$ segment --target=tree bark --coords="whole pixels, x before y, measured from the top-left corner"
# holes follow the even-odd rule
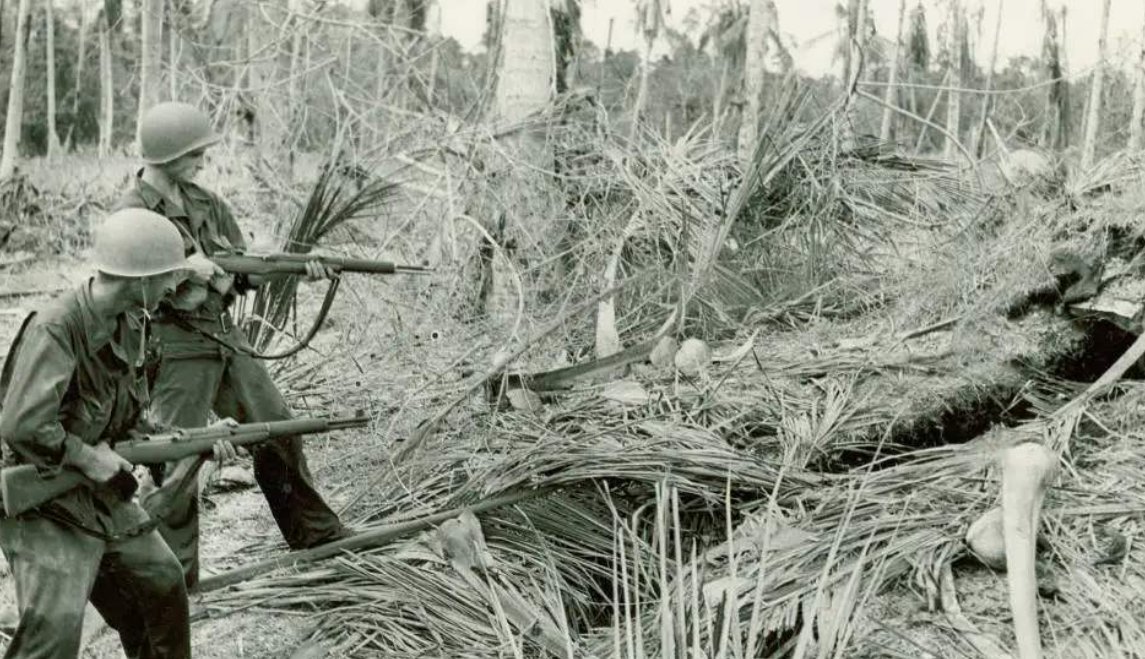
[[[111,34],[112,26],[105,12],[100,23],[99,36],[100,85],[100,113],[98,153],[100,157],[105,157],[110,154],[112,142],[114,123],[114,95],[112,69]]]
[[[6,180],[12,177],[15,170],[22,127],[24,86],[26,74],[26,52],[30,29],[28,17],[29,9],[29,0],[20,0],[17,9],[17,28],[15,36],[15,49],[11,73],[2,154],[0,154],[0,181]]]
[[[162,49],[163,0],[141,0],[141,26],[140,41],[141,45],[140,90],[137,119],[137,127],[147,110],[160,102],[162,95],[161,67]]]
[[[47,119],[47,154],[49,159],[53,159],[61,153],[61,145],[58,134],[56,116],[57,111],[55,81],[56,83],[54,24],[53,0],[45,0],[46,48]]]
[[[642,6],[638,8],[638,20],[644,40],[644,46],[641,57],[640,73],[637,96],[633,106],[632,117],[629,139],[634,141],[639,128],[640,118],[646,103],[649,76],[652,64],[651,59],[651,52],[661,26],[661,9],[660,0],[644,0]]]
[[[517,304],[508,244],[516,242],[518,250],[540,250],[544,245],[525,242],[527,233],[542,238],[545,244],[555,245],[563,234],[558,227],[531,226],[527,232],[515,229],[529,218],[550,217],[544,185],[537,181],[537,172],[551,169],[552,155],[543,135],[526,126],[505,142],[514,148],[514,174],[501,178],[502,198],[515,200],[516,206],[506,209],[489,209],[486,213],[491,235],[500,242],[500,253],[492,255],[489,287],[485,301],[486,312],[501,326],[508,327],[516,314]],[[555,68],[553,42],[547,0],[505,0],[502,24],[500,68],[493,99],[495,117],[503,124],[516,124],[545,109],[551,100]]]
[[[1101,7],[1101,17],[1098,47],[1098,60],[1091,86],[1081,161],[1082,169],[1088,169],[1093,165],[1096,148],[1096,141],[1100,123],[1101,100],[1104,82],[1104,77],[1107,52],[1107,40],[1110,0],[1103,0]]]
[[[974,138],[975,156],[981,159],[984,149],[987,123],[992,109],[993,95],[988,93],[983,100],[983,106],[978,126]],[[985,84],[985,89],[991,92],[996,69],[998,46],[1000,38],[1001,18],[1004,7],[1004,0],[998,0],[996,24],[994,33],[990,63]]]
[[[168,67],[167,71],[168,93],[169,100],[174,101],[178,100],[178,67],[182,46],[176,5],[174,0],[170,0],[166,5],[168,13]]]
[[[1143,136],[1143,121],[1145,121],[1145,27],[1142,29],[1142,39],[1137,67],[1133,106],[1128,147],[1132,151],[1137,151],[1142,148]]]
[[[69,123],[65,143],[69,151],[75,146],[73,141],[75,128],[79,121],[80,102],[83,95],[84,69],[85,71],[88,24],[88,12],[81,6],[80,13],[80,25],[78,38],[77,59],[75,70],[74,86],[71,93],[71,119]]]
[[[899,17],[896,36],[889,65],[888,84],[884,96],[884,100],[887,105],[883,112],[880,129],[880,141],[884,143],[890,142],[893,136],[893,121],[894,113],[891,106],[896,105],[896,92],[906,21],[906,0],[900,0],[899,7]]]
[[[776,10],[772,0],[752,0],[749,11],[746,39],[745,78],[745,109],[741,121],[738,139],[738,154],[740,161],[745,167],[750,160],[757,138],[757,132],[761,114],[763,93],[765,84],[768,39],[771,31],[775,29]]]
[[[962,4],[960,0],[953,0],[950,4],[950,15],[949,19],[951,44],[949,44],[950,62],[950,82],[951,90],[948,92],[946,126],[948,133],[945,139],[943,156],[948,160],[954,159],[958,152],[956,142],[960,135],[959,129],[961,116],[961,95],[959,91],[963,84],[962,67],[963,50],[966,24],[962,9]]]

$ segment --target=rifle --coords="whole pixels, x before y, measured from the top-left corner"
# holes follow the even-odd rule
[[[385,261],[295,253],[277,253],[258,255],[238,253],[219,253],[208,258],[228,273],[250,275],[306,274],[306,262],[319,261],[325,266],[341,272],[351,272],[381,274],[430,274],[429,268],[421,266],[400,265]]]
[[[226,439],[236,446],[250,445],[285,436],[323,433],[341,429],[365,426],[369,420],[368,416],[358,415],[353,417],[329,418],[308,418],[269,422],[241,424],[233,427],[219,426],[205,428],[181,429],[147,435],[142,438],[114,443],[113,450],[132,464],[159,464],[191,456],[211,453],[214,443]],[[77,487],[95,485],[78,470],[64,469],[53,475],[41,475],[34,465],[24,464],[0,470],[0,489],[5,516],[13,517],[37,507]],[[134,495],[139,484],[130,473],[122,471],[107,484],[126,501]]]

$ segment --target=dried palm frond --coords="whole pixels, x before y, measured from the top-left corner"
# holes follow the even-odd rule
[[[352,220],[378,216],[397,189],[397,184],[381,179],[368,177],[363,182],[359,176],[346,176],[337,160],[324,166],[308,197],[304,207],[290,224],[281,250],[288,253],[308,253],[333,229]],[[284,329],[294,303],[298,280],[297,276],[280,276],[273,279],[258,289],[248,316],[247,336],[252,345],[260,351],[268,347],[278,332]]]

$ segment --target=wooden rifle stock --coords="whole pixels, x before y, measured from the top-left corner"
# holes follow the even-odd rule
[[[221,268],[230,273],[247,275],[306,274],[306,262],[319,261],[325,266],[343,272],[351,272],[377,274],[429,274],[428,267],[401,265],[386,261],[317,255],[313,254],[281,253],[259,255],[234,253],[212,255],[210,259]]]
[[[215,443],[225,439],[237,446],[250,445],[281,437],[329,432],[334,430],[366,426],[370,417],[360,415],[355,417],[293,419],[281,421],[178,430],[148,435],[143,438],[116,443],[112,449],[132,464],[159,464],[191,456],[210,453]],[[34,465],[20,465],[0,470],[0,489],[5,516],[12,517],[33,509],[79,486],[96,486],[79,471],[66,468],[53,475],[42,475]],[[133,476],[125,471],[105,485],[112,488],[125,500],[133,495],[137,485]]]

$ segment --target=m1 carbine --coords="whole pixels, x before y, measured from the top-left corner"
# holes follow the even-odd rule
[[[209,258],[225,271],[236,274],[252,275],[306,274],[306,263],[317,260],[324,266],[340,272],[348,272],[382,274],[429,274],[430,270],[426,267],[420,266],[401,265],[386,261],[294,253],[277,253],[260,255],[237,253],[216,253]]]
[[[188,429],[179,429],[167,432],[151,434],[139,439],[117,442],[112,446],[113,450],[132,464],[159,464],[196,455],[210,454],[216,442],[226,440],[236,446],[251,445],[286,436],[322,433],[342,429],[366,426],[370,417],[359,415],[351,417],[331,418],[311,418]],[[77,470],[65,469],[50,475],[42,475],[34,465],[19,465],[0,470],[0,489],[5,516],[12,517],[33,509],[77,487],[94,486],[93,482]],[[122,471],[108,484],[126,500],[133,496],[139,484],[131,473]]]

